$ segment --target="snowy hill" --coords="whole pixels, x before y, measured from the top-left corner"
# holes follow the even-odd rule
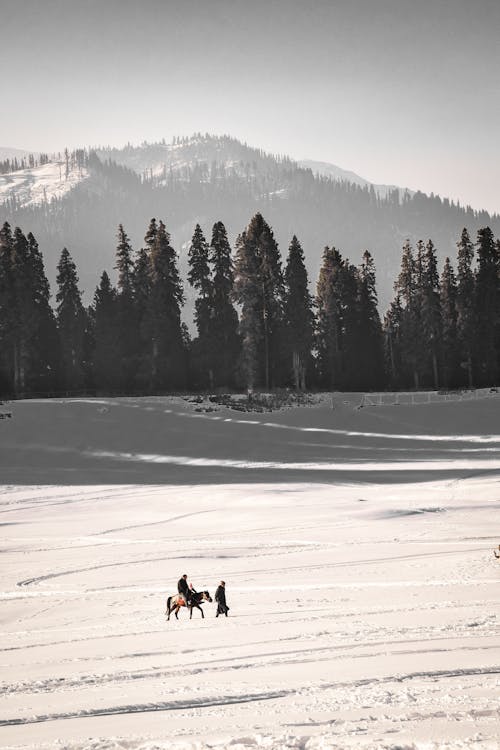
[[[179,255],[181,275],[186,278],[188,248],[196,222],[209,237],[214,223],[222,219],[233,243],[253,214],[260,210],[274,229],[282,254],[286,255],[292,235],[296,233],[304,248],[312,289],[316,286],[324,245],[334,245],[355,264],[359,263],[363,251],[368,248],[375,258],[381,313],[389,303],[404,241],[433,238],[440,258],[455,257],[456,244],[465,225],[473,236],[478,228],[489,225],[497,236],[500,232],[500,218],[466,209],[435,196],[390,191],[389,186],[372,186],[357,175],[315,162],[306,168],[286,157],[267,154],[227,136],[198,136],[120,149],[101,148],[92,153],[86,168],[71,167],[66,178],[66,165],[53,161],[43,167],[0,175],[0,222],[7,221],[35,234],[43,252],[50,282],[54,285],[60,250],[67,246],[76,262],[85,299],[89,302],[104,268],[113,275],[117,225],[123,223],[135,249],[142,245],[144,234],[152,216],[164,219]],[[188,289],[187,322],[191,320],[191,301]],[[326,172],[332,180],[315,175]]]
[[[71,750],[286,750],[423,750],[491,750],[499,744],[498,678],[500,653],[498,598],[500,565],[491,552],[498,544],[500,456],[500,398],[412,407],[390,406],[356,409],[356,396],[338,394],[314,407],[263,414],[195,411],[198,405],[174,398],[48,400],[11,403],[12,419],[0,421],[1,654],[0,678],[2,739],[4,747],[43,750],[59,747]],[[198,590],[213,592],[221,579],[225,580],[230,616],[215,619],[215,604],[207,602],[190,620],[185,608],[166,622],[165,605],[183,572]]]
[[[90,173],[84,168],[70,167],[67,176],[65,170],[65,163],[61,161],[54,161],[46,164],[29,169],[19,170],[8,174],[0,175],[0,204],[9,200],[20,207],[47,204],[54,200],[61,199],[69,193],[75,186],[88,179]]]

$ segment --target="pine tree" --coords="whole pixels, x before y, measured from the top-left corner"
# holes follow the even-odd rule
[[[430,238],[425,249],[423,260],[421,288],[421,314],[422,328],[420,334],[420,340],[424,337],[432,365],[433,384],[435,389],[439,389],[439,373],[438,358],[441,346],[441,338],[442,326],[440,300],[439,277],[437,267],[437,259],[435,249]]]
[[[241,369],[249,394],[260,383],[260,356],[263,333],[262,310],[260,304],[261,287],[260,282],[260,269],[259,258],[255,247],[249,243],[245,231],[236,239],[236,249],[234,297],[241,307],[239,329],[239,333],[241,337]]]
[[[13,240],[11,228],[8,222],[5,222],[0,231],[0,355],[1,375],[0,386],[3,393],[8,395],[14,391],[14,359],[13,355],[16,318],[15,291],[13,273]]]
[[[399,295],[397,295],[395,299],[391,304],[387,313],[384,319],[384,338],[385,350],[386,370],[389,375],[389,384],[394,389],[400,388],[404,382],[404,369],[402,361],[403,352],[402,337],[402,323],[404,314]]]
[[[66,390],[77,391],[81,390],[85,381],[85,361],[84,357],[85,339],[85,333],[87,326],[87,316],[81,301],[81,294],[78,288],[78,278],[75,265],[67,249],[64,248],[57,268],[58,272],[57,278],[58,290],[56,297],[57,306],[56,312],[61,348],[62,372],[63,383]]]
[[[442,318],[442,350],[443,376],[444,382],[447,387],[452,387],[457,385],[459,381],[458,368],[458,342],[457,319],[457,283],[454,271],[449,258],[447,256],[444,266],[440,284],[440,302]]]
[[[497,382],[498,374],[498,356],[496,350],[496,344],[498,337],[498,328],[500,324],[500,283],[499,279],[500,265],[493,233],[488,226],[479,230],[477,236],[477,251],[478,265],[476,273],[475,298],[476,326],[476,348],[480,382],[484,385],[491,385]]]
[[[58,387],[59,366],[60,352],[56,320],[50,302],[50,287],[45,273],[43,258],[36,240],[31,232],[27,234],[28,249],[31,267],[32,289],[32,302],[34,309],[34,319],[29,342],[29,362],[27,382],[28,388],[31,392],[48,392]]]
[[[210,324],[210,339],[212,343],[210,361],[213,374],[214,384],[218,386],[226,385],[230,386],[234,385],[236,363],[240,354],[240,339],[238,333],[238,316],[232,302],[232,298],[234,286],[234,276],[231,249],[224,224],[219,221],[214,224],[209,252],[209,261],[212,268],[212,306]]]
[[[94,339],[95,343],[94,356],[94,370],[95,384],[98,390],[103,390],[108,393],[115,391],[119,383],[120,369],[118,327],[116,293],[111,284],[108,274],[104,271],[101,277],[100,284],[95,291],[93,308],[94,324]]]
[[[246,230],[238,239],[235,269],[235,298],[242,306],[240,329],[242,337],[244,367],[248,388],[252,389],[256,383],[262,382],[267,390],[276,383],[280,376],[279,368],[281,363],[283,336],[283,316],[282,311],[283,291],[283,280],[279,250],[272,231],[259,212],[251,220]]]
[[[378,302],[376,286],[375,264],[370,253],[365,250],[359,272],[359,300],[358,298],[360,330],[358,345],[359,370],[358,387],[365,389],[382,389],[385,379],[383,333],[377,306]]]
[[[460,366],[467,371],[467,383],[470,389],[473,385],[473,356],[475,341],[476,320],[475,315],[475,279],[472,264],[474,253],[474,249],[467,230],[464,227],[460,240],[457,244],[458,250],[457,295],[456,305],[457,313],[457,331],[458,343],[462,359]]]
[[[128,237],[125,232],[122,224],[118,225],[118,244],[116,250],[116,263],[115,267],[118,272],[118,287],[120,294],[132,299],[133,293],[133,271],[134,265],[132,257],[132,248]]]
[[[135,387],[141,391],[151,388],[151,341],[148,328],[149,311],[152,289],[151,273],[150,244],[157,231],[156,220],[152,218],[145,239],[146,247],[140,248],[137,253],[132,274],[132,286],[134,305],[134,322],[136,333],[135,361],[136,365],[134,380]]]
[[[189,283],[198,293],[195,303],[195,323],[197,328],[198,336],[193,345],[193,355],[203,384],[208,384],[213,388],[213,371],[210,360],[212,345],[210,338],[210,329],[212,310],[212,289],[211,274],[209,264],[209,248],[199,224],[197,223],[188,254],[188,263],[189,267],[188,278]]]
[[[14,297],[13,301],[15,313],[15,318],[13,328],[13,340],[14,392],[19,393],[24,393],[26,382],[26,372],[28,361],[28,346],[33,333],[35,323],[34,316],[35,312],[32,298],[33,288],[33,277],[27,240],[20,228],[16,227],[13,234],[12,255],[12,278],[14,286]]]
[[[418,243],[417,260],[413,255],[413,250],[408,240],[403,247],[401,270],[394,287],[402,309],[399,332],[401,349],[401,359],[405,366],[406,373],[402,372],[403,384],[408,383],[412,378],[414,387],[418,389],[420,385],[420,372],[422,360],[421,329],[421,298],[423,255],[423,243]]]
[[[337,390],[341,387],[343,371],[342,324],[342,297],[341,288],[343,267],[344,263],[341,255],[334,247],[330,248],[326,246],[323,253],[323,262],[319,275],[317,286],[318,327],[317,334],[318,361],[320,381],[324,387]]]
[[[151,294],[148,306],[145,327],[150,343],[150,366],[151,388],[161,390],[181,387],[185,381],[185,355],[180,315],[180,310],[184,300],[182,286],[177,267],[177,259],[164,223],[160,220],[151,248],[149,263],[150,263]]]
[[[143,286],[141,272],[136,275],[131,244],[122,224],[118,228],[118,242],[116,250],[116,268],[118,272],[118,276],[116,300],[116,320],[117,334],[116,355],[119,366],[119,376],[116,383],[116,388],[122,392],[133,392],[137,386],[136,379],[141,354],[140,323],[140,303],[136,300],[134,294],[137,288],[137,300],[142,297],[142,310],[147,303],[148,293]]]
[[[339,277],[339,296],[341,320],[341,337],[342,365],[340,373],[340,385],[343,390],[360,390],[365,376],[362,363],[363,355],[363,335],[360,305],[360,275],[358,269],[346,259],[343,263]]]
[[[291,370],[293,374],[293,382],[295,390],[306,390],[306,374],[311,365],[311,352],[313,344],[314,326],[313,300],[308,287],[308,279],[303,250],[295,234],[290,245],[284,276],[285,284],[284,309],[284,316],[287,334],[287,348],[291,363]]]

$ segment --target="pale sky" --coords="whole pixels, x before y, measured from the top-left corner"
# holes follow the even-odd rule
[[[478,209],[500,212],[500,0],[140,0],[0,0],[0,71],[2,103],[0,146],[52,151],[82,145],[121,145],[201,132],[230,135],[271,152],[285,153],[294,158],[328,161],[377,183],[395,184],[447,196]]]

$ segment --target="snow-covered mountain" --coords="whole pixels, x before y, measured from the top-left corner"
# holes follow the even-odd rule
[[[381,311],[385,310],[390,299],[404,241],[432,238],[442,259],[456,256],[456,243],[465,225],[473,235],[480,226],[490,225],[495,234],[500,235],[500,217],[463,208],[445,199],[383,185],[373,185],[356,174],[322,162],[296,162],[285,156],[268,154],[228,136],[196,135],[190,138],[121,148],[103,148],[70,154],[68,158],[49,157],[49,163],[25,169],[0,174],[0,220],[34,233],[41,245],[50,281],[54,284],[61,248],[68,247],[77,265],[81,286],[89,302],[103,269],[113,273],[117,224],[123,223],[135,249],[140,247],[151,216],[164,219],[179,255],[181,275],[186,278],[188,247],[197,222],[209,238],[214,222],[223,220],[232,243],[255,212],[261,211],[274,230],[284,257],[295,233],[304,247],[312,288],[316,285],[324,245],[334,246],[354,263],[359,263],[363,251],[368,248],[375,258]]]
[[[0,175],[0,204],[11,199],[19,207],[24,207],[32,205],[50,204],[54,199],[61,199],[77,185],[90,177],[87,168],[79,168],[74,165],[70,166],[66,175],[66,166],[64,161],[53,161],[46,164],[16,171],[6,174]]]
[[[123,148],[96,148],[95,153],[104,161],[111,160],[137,173],[142,180],[150,182],[157,187],[165,186],[174,175],[177,180],[188,179],[195,170],[200,182],[213,182],[222,177],[248,179],[259,174],[273,174],[276,170],[276,162],[305,169],[336,182],[341,182],[368,188],[373,187],[378,195],[385,198],[389,192],[397,190],[401,196],[408,189],[390,185],[374,184],[355,173],[326,162],[305,160],[296,162],[288,158],[267,154],[229,137],[216,138],[198,135],[191,138],[177,139],[168,144],[164,142],[137,146],[128,145]],[[89,171],[70,163],[67,175],[65,160],[54,158],[47,164],[0,175],[0,204],[12,198],[19,207],[50,202],[63,197],[79,183],[89,178]],[[31,152],[0,147],[0,159],[26,158]],[[286,191],[277,189],[274,194],[286,198]]]

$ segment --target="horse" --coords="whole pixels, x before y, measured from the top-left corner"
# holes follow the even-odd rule
[[[204,601],[212,602],[213,600],[208,591],[203,591],[199,592],[192,592],[190,601],[188,605],[186,605],[185,598],[180,594],[168,597],[166,607],[167,620],[170,620],[170,615],[173,611],[177,620],[178,618],[178,612],[181,607],[188,606],[190,613],[190,620],[192,617],[193,607],[196,607],[201,613],[202,618],[204,618],[204,614],[200,604]]]

